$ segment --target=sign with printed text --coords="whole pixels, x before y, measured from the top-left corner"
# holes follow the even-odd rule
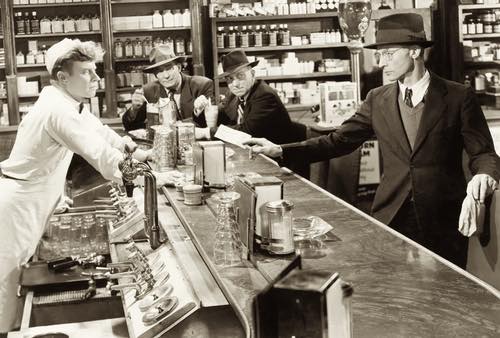
[[[371,140],[373,141],[368,141],[363,144],[361,149],[360,166],[359,185],[380,184],[380,172],[379,149],[379,145],[377,140]]]

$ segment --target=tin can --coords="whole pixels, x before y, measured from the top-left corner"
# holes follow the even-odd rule
[[[292,223],[292,210],[294,206],[292,202],[287,200],[278,200],[276,201],[268,202],[265,207],[267,215],[267,224],[269,235],[267,249],[270,253],[281,255],[289,254],[294,252],[294,247]]]

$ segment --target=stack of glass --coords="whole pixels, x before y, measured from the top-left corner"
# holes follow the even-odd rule
[[[155,133],[153,144],[153,161],[155,162],[157,171],[162,172],[170,170],[175,168],[176,164],[176,147],[175,132],[171,128],[161,125],[151,127],[154,129]]]

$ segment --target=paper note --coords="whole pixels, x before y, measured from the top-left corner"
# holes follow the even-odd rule
[[[225,142],[233,144],[238,146],[244,148],[243,142],[249,140],[252,136],[248,134],[228,127],[224,125],[220,125],[217,130],[215,137]]]

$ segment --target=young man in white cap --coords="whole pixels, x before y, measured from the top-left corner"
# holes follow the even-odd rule
[[[388,79],[396,82],[371,90],[356,113],[336,130],[328,135],[298,143],[278,145],[263,139],[250,140],[255,152],[286,159],[295,158],[308,162],[320,161],[347,154],[355,150],[366,140],[375,136],[379,141],[383,162],[383,174],[372,207],[372,214],[377,219],[461,267],[465,268],[467,257],[467,238],[461,235],[458,228],[462,202],[467,193],[480,203],[496,188],[500,173],[500,159],[496,154],[490,133],[479,103],[472,90],[464,85],[446,80],[430,72],[425,68],[423,54],[425,48],[431,46],[433,42],[426,39],[421,15],[407,13],[387,16],[379,20],[375,44],[367,47],[377,49],[376,54],[379,63]],[[469,166],[474,176],[467,186],[462,166],[462,155],[464,150],[468,153],[470,160]],[[464,212],[469,213],[466,207]]]
[[[95,72],[95,56],[97,51],[93,42],[83,42],[76,40],[65,39],[49,48],[46,55],[46,66],[51,76],[52,85],[44,87],[36,103],[19,125],[15,143],[8,159],[0,163],[0,214],[2,218],[0,229],[0,332],[7,332],[15,327],[19,304],[16,294],[17,285],[21,266],[33,255],[47,223],[63,192],[66,175],[73,153],[79,154],[100,172],[107,179],[122,183],[118,164],[123,158],[124,145],[134,149],[135,145],[129,138],[122,138],[108,127],[103,125],[83,104],[86,99],[95,95],[99,78]],[[138,160],[145,161],[149,153],[142,151],[135,151],[134,155]],[[162,178],[157,180],[162,184]]]
[[[122,117],[123,126],[127,130],[132,130],[145,128],[147,102],[150,103],[157,103],[160,98],[170,98],[175,104],[178,110],[177,119],[179,120],[192,119],[197,127],[206,127],[206,122],[204,114],[204,109],[209,103],[208,99],[213,99],[213,80],[200,76],[189,76],[181,72],[182,63],[185,59],[185,57],[175,55],[171,48],[167,45],[159,45],[152,50],[150,57],[154,64],[144,69],[144,72],[156,74],[157,80],[143,86],[142,89],[136,91],[132,96],[132,104]]]

